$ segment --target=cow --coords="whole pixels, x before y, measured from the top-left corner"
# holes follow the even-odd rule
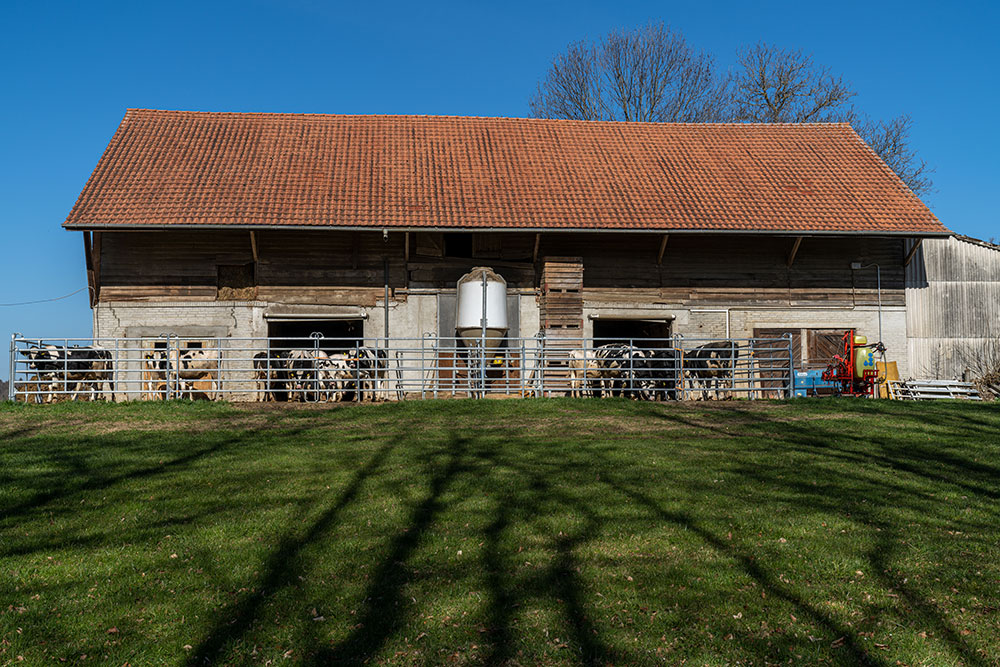
[[[631,345],[620,343],[612,343],[600,346],[594,349],[594,358],[598,368],[597,373],[600,379],[600,387],[601,395],[619,396],[623,395],[638,399],[640,395],[636,382],[636,373],[645,367],[646,352]]]
[[[212,400],[219,389],[217,374],[219,359],[217,355],[211,351],[198,348],[171,348],[170,350],[156,349],[144,355],[144,389],[149,397],[165,397],[168,387],[175,398],[192,398],[202,397]],[[197,385],[208,381],[208,391]]]
[[[677,390],[681,372],[681,356],[680,351],[672,348],[659,349],[646,351],[642,365],[636,372],[636,382],[639,387],[641,397],[647,400],[675,400],[679,398]]]
[[[114,363],[110,351],[96,346],[75,346],[35,345],[21,352],[28,358],[28,367],[36,372],[33,381],[39,402],[52,403],[60,396],[65,396],[72,400],[79,399],[82,393],[89,401],[105,397],[104,386],[108,386],[108,396],[115,401]]]
[[[735,366],[740,353],[738,345],[732,341],[717,341],[700,346],[686,352],[684,356],[684,367],[692,381],[692,387],[701,390],[701,398],[706,400],[709,396],[709,390],[714,391],[715,396],[719,398],[721,389],[733,387],[735,377]]]
[[[339,401],[343,399],[355,374],[351,367],[350,355],[343,353],[329,354],[321,349],[300,349],[290,351],[288,355],[289,401],[317,402],[322,401]]]
[[[320,400],[321,396],[320,376],[317,370],[322,360],[328,359],[328,355],[325,351],[318,349],[295,349],[288,352],[289,401],[315,402]]]
[[[287,401],[290,378],[289,373],[289,352],[285,350],[273,350],[268,352],[261,352],[254,355],[253,360],[255,387],[255,401]]]
[[[77,379],[77,391],[83,390],[87,392],[88,400],[96,400],[105,396],[104,385],[108,386],[108,395],[111,401],[115,402],[114,360],[110,351],[96,346],[87,348],[72,349],[68,351],[71,361],[70,379]],[[76,356],[76,370],[72,360]]]
[[[388,380],[388,355],[386,350],[360,346],[349,352],[347,358],[348,372],[353,384],[356,400],[363,401],[369,392],[373,401],[387,398]]]
[[[27,365],[34,373],[27,391],[33,392],[36,401],[42,403],[50,403],[55,401],[61,386],[65,388],[64,366],[61,360],[60,348],[52,345],[34,345],[20,352],[28,359]]]
[[[568,365],[570,376],[570,395],[574,397],[591,396],[596,392],[595,386],[601,380],[601,367],[595,355],[595,350],[577,350],[568,350]]]
[[[349,355],[345,353],[333,353],[317,360],[316,367],[323,400],[338,402],[344,400],[348,385],[352,377],[352,371],[350,367]]]

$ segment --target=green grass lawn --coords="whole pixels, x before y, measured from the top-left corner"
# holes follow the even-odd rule
[[[429,402],[325,408],[176,404],[0,405],[0,665],[95,662],[108,665],[389,663],[394,664],[763,664],[1000,665],[1000,407],[984,404],[814,400],[785,403],[658,404],[585,399]]]

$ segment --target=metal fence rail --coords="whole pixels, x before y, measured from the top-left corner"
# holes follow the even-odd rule
[[[781,398],[791,396],[793,368],[791,338],[725,339],[572,339],[541,336],[495,340],[426,335],[418,338],[327,338],[315,333],[307,338],[200,338],[165,335],[157,337],[80,339],[11,337],[10,400],[47,403],[65,400],[164,400],[182,398],[243,401],[324,402],[452,397],[523,396],[624,396],[646,400],[680,400],[730,398]]]

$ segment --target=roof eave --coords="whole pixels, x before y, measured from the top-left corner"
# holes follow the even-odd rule
[[[941,231],[859,230],[770,230],[699,228],[631,228],[607,227],[519,227],[449,226],[335,225],[251,224],[240,223],[222,224],[180,223],[131,225],[115,224],[63,224],[64,229],[72,231],[148,231],[189,230],[251,230],[340,231],[434,232],[573,233],[625,233],[693,235],[698,234],[756,235],[816,237],[825,236],[895,236],[911,238],[932,238],[953,236],[953,232],[946,230]]]

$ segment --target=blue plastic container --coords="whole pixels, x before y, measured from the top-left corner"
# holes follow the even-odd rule
[[[820,369],[813,370],[797,371],[793,374],[793,397],[800,397],[817,396],[820,389],[837,390],[837,383],[823,380],[822,375],[824,371]]]

